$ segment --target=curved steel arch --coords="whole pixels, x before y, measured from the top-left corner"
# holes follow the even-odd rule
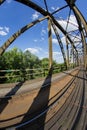
[[[70,0],[66,0],[67,3],[73,11],[75,15],[79,17],[80,21],[81,22],[82,22],[85,28],[84,28],[87,34],[87,23],[84,17],[78,8],[74,3],[72,4],[68,1]],[[78,19],[78,18],[77,17],[77,19]]]
[[[46,19],[48,16],[47,16],[45,17],[44,17],[34,21],[27,25],[23,27],[11,36],[0,48],[0,55],[2,55],[7,48],[11,45],[14,40],[15,40],[22,34],[30,28],[37,24],[38,23]]]
[[[6,1],[4,0],[0,0],[0,5],[4,3]]]
[[[84,17],[83,17],[83,15],[81,14],[80,10],[76,6],[74,6],[72,8],[76,16],[77,15],[77,20],[78,20],[78,23],[81,29],[80,30],[81,31],[82,41],[83,41],[83,46],[84,46],[84,64],[85,64],[85,67],[87,69],[87,43],[86,42],[84,31],[85,30],[86,36],[87,37],[87,23]],[[82,24],[83,24],[84,27],[82,27]],[[81,24],[81,23],[83,23]]]
[[[39,12],[44,16],[45,16],[45,17],[32,22],[24,27],[22,28],[11,36],[2,46],[1,48],[0,46],[0,54],[4,54],[3,53],[10,44],[18,37],[27,30],[31,27],[38,23],[39,22],[45,19],[52,19],[53,24],[56,25],[57,28],[61,30],[61,31],[65,36],[68,40],[70,44],[71,44],[73,48],[76,53],[77,54],[78,54],[78,50],[74,43],[74,42],[71,38],[69,34],[58,22],[54,17],[53,14],[57,12],[58,11],[62,10],[62,9],[67,7],[67,6],[71,7],[69,8],[72,9],[78,22],[80,32],[82,37],[82,41],[84,41],[84,43],[85,49],[84,47],[85,53],[85,57],[87,53],[86,43],[83,29],[82,24],[83,24],[85,32],[86,32],[86,36],[87,34],[87,25],[85,20],[81,13],[78,9],[75,4],[75,0],[70,0],[72,1],[66,0],[67,5],[66,5],[63,7],[62,7],[56,11],[52,12],[54,13],[49,13],[46,1],[44,0],[45,6],[46,6],[46,10],[40,7],[40,6],[33,2],[28,0],[15,0],[13,1],[19,2]],[[65,53],[63,47],[62,48],[62,44],[60,41],[60,45],[59,43],[61,50],[62,54],[64,59],[65,62],[66,60]],[[0,5],[6,1],[4,0],[0,0]],[[68,23],[70,21],[67,21],[67,25]],[[87,66],[87,61],[86,64]],[[86,57],[85,58],[86,60]]]
[[[45,16],[49,16],[53,19],[52,20],[57,27],[62,31],[64,35],[67,35],[68,40],[69,40],[76,52],[77,52],[76,47],[75,47],[73,42],[70,37],[69,37],[67,33],[63,28],[55,19],[53,16],[54,15],[52,15],[47,11],[43,9],[39,6],[33,2],[31,1],[25,0],[21,1],[23,0],[14,0],[21,3],[27,6],[32,8],[33,9],[34,9],[39,12],[43,15]]]

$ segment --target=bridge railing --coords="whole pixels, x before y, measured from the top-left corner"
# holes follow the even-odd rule
[[[17,82],[21,82],[21,81],[34,79],[47,76],[49,69],[47,68],[36,68],[34,69],[23,69],[9,70],[11,69],[7,70],[0,70],[0,83],[6,83]],[[58,73],[67,69],[66,68],[65,66],[61,66],[59,67],[54,67],[53,70],[53,74]]]

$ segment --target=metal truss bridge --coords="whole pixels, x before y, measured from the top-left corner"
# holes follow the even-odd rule
[[[0,48],[0,55],[1,57],[8,47],[20,36],[35,25],[47,19],[48,25],[48,34],[49,56],[49,61],[48,74],[46,77],[29,81],[19,82],[21,83],[4,84],[0,84],[0,129],[3,130],[17,130],[15,129],[22,130],[87,130],[87,22],[81,12],[76,5],[76,0],[64,0],[65,5],[62,6],[52,12],[50,10],[50,5],[48,0],[41,0],[43,3],[43,7],[35,0],[13,0],[18,4],[22,4],[40,13],[42,17],[34,21],[33,21],[21,28],[10,37]],[[52,67],[53,62],[52,39],[52,31],[54,31],[57,41],[61,51],[66,69],[67,70],[57,74],[53,74],[53,65]],[[64,22],[64,19],[59,17],[58,14],[63,11],[68,8],[69,10],[66,22],[66,28],[63,27],[58,20]],[[72,12],[77,22],[76,24],[70,21],[70,16]],[[62,42],[61,37],[60,30],[66,41],[66,50],[64,47],[63,40]],[[71,70],[70,67],[71,62],[77,66]],[[0,0],[0,6],[6,3],[6,0]],[[70,24],[76,28],[72,30],[68,30]],[[0,70],[0,73],[4,71],[6,70]]]

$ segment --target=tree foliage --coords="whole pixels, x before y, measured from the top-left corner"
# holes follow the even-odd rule
[[[49,66],[49,60],[48,58],[44,58],[41,60],[36,56],[29,51],[22,52],[22,51],[17,48],[13,48],[13,49],[6,52],[1,56],[0,57],[0,70],[8,70],[6,71],[0,72],[0,83],[11,82],[15,82],[31,79],[36,78],[35,75],[35,73],[37,77],[38,75],[39,72],[41,74],[43,70],[45,76],[45,74],[47,74]],[[63,64],[61,65],[57,64],[56,61],[53,61],[53,66],[56,67],[60,67],[60,71],[61,69],[60,65],[61,66],[63,66]],[[59,72],[59,70],[54,71],[57,72]],[[6,76],[5,77],[5,78],[2,77]],[[14,71],[11,71],[12,70]]]

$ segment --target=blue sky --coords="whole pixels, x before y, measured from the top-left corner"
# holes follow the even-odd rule
[[[43,17],[41,14],[30,8],[13,0],[6,0],[5,3],[0,6],[0,47],[9,37],[10,39],[11,35],[18,31],[19,29],[37,19]],[[14,41],[9,47],[7,50],[11,49],[14,47],[16,47],[24,51],[28,49],[31,52],[36,55],[41,59],[45,57],[48,57],[48,24],[47,20],[44,20],[44,21],[34,26],[28,30]],[[59,46],[57,42],[56,36],[55,36],[53,31],[52,30],[53,51],[53,59],[57,61],[58,63],[63,62],[63,60],[61,52]],[[64,28],[66,28],[66,24],[65,21],[67,20],[69,13],[70,9],[68,8],[65,9],[59,12],[55,15],[54,16],[63,27]],[[66,5],[66,4],[65,0],[60,0],[60,2],[57,1],[59,0],[50,0],[50,2],[47,0],[48,8],[50,12],[53,12],[54,10]],[[83,4],[83,0],[77,0],[76,3],[77,7],[79,8],[86,19],[87,19],[87,0],[84,0],[84,2]],[[76,25],[74,28],[74,26],[70,24],[68,28],[69,31],[75,29],[79,28],[77,27],[75,27],[78,26],[75,18],[72,11],[71,12],[70,19],[71,23],[73,23]],[[45,8],[44,2],[43,1],[45,0],[31,0],[33,1],[40,5],[43,8]],[[65,49],[65,40],[63,35],[59,30],[60,35]],[[60,19],[64,19],[64,21],[62,20]]]

